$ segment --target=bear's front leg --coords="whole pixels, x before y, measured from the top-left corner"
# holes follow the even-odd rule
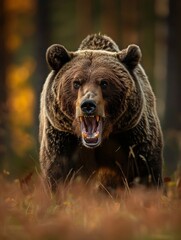
[[[53,192],[54,191],[55,191],[59,182],[64,183],[66,179],[70,179],[74,171],[74,166],[73,157],[74,153],[76,150],[78,142],[78,139],[73,135],[69,133],[59,131],[55,129],[51,126],[45,130],[47,131],[41,141],[40,152],[40,159],[41,167],[45,180],[48,184]]]

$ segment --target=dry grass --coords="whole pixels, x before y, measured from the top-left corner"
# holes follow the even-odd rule
[[[139,240],[146,239],[170,240],[177,239],[181,239],[181,202],[179,194],[179,182],[177,187],[175,182],[171,182],[167,183],[168,194],[167,198],[157,191],[147,191],[142,189],[119,191],[119,196],[115,199],[110,195],[104,196],[94,192],[91,188],[77,183],[73,186],[63,187],[59,189],[59,193],[55,196],[45,189],[39,178],[30,176],[23,180],[7,181],[5,177],[1,175],[0,180],[1,191],[0,198],[0,239],[5,240],[13,239],[15,240],[27,239],[40,240],[69,239],[86,240],[103,239],[108,240],[125,239],[135,239]]]

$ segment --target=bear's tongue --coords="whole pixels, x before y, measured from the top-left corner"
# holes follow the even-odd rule
[[[86,132],[87,132],[88,136],[92,136],[96,130],[97,126],[97,123],[95,117],[85,117],[84,120]]]
[[[81,129],[83,141],[88,144],[97,144],[99,141],[101,137],[102,126],[102,122],[99,116],[91,116],[87,117],[80,117],[81,125]]]

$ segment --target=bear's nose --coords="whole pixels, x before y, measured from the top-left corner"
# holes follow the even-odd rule
[[[81,105],[81,108],[83,112],[84,113],[88,115],[91,115],[95,112],[96,108],[96,103],[92,100],[84,100]]]

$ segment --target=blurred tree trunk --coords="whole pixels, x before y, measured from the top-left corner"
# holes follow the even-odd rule
[[[42,88],[43,85],[48,74],[48,66],[47,66],[45,58],[46,50],[48,48],[50,40],[49,16],[51,15],[50,6],[51,2],[47,0],[38,0],[37,3],[37,8],[36,21],[35,23],[37,28],[36,30],[35,43],[35,47],[36,51],[35,52],[35,56],[37,64],[37,66],[35,74],[35,80],[34,84],[35,88],[35,118],[35,134],[36,140],[38,140],[39,122],[40,101],[40,95]]]
[[[140,37],[139,41],[140,43],[143,56],[143,65],[153,88],[154,88],[155,91],[154,72],[154,63],[155,55],[154,57],[155,51],[155,0],[149,0],[145,1],[143,0],[139,0],[139,7],[140,15],[139,13],[140,19],[140,27],[139,25],[140,31]]]
[[[167,85],[166,102],[165,125],[166,132],[165,133],[167,146],[166,147],[165,156],[166,154],[166,164],[169,174],[176,170],[177,165],[181,160],[181,76],[180,72],[181,68],[181,62],[180,58],[181,54],[181,29],[180,25],[181,21],[181,1],[173,0],[169,0],[169,9],[170,13],[168,19],[168,46],[167,79]]]
[[[117,42],[119,30],[118,27],[118,23],[117,18],[118,20],[118,14],[117,1],[113,0],[112,1],[108,0],[102,0],[101,3],[101,10],[102,8],[101,17],[101,24],[102,34],[105,34],[109,36],[115,41]]]
[[[139,20],[139,1],[141,0],[127,1],[123,0],[121,1],[120,2],[120,9],[121,11],[120,16],[119,27],[119,31],[121,31],[121,36],[122,34],[121,41],[121,48],[126,48],[128,45],[133,43],[138,44],[138,40],[139,26],[138,24]]]
[[[174,0],[170,0],[170,12],[168,20],[169,31],[168,38],[168,63],[167,67],[168,71],[167,78],[167,92],[166,107],[167,105],[166,114],[166,120],[167,118],[166,126],[167,128],[172,129],[181,130],[181,80],[180,78],[181,62],[180,58],[181,54],[181,25],[180,27],[181,20],[181,16],[180,12],[181,8],[181,1]]]
[[[2,0],[0,2],[0,92],[1,90],[0,97],[0,168],[2,168],[3,164],[3,159],[4,161],[7,156],[7,142],[8,144],[7,135],[8,137],[7,130],[7,93],[6,80],[6,76],[7,58],[8,60],[7,52],[6,43],[5,18],[5,14],[4,1]]]
[[[92,0],[83,1],[81,0],[76,0],[76,26],[77,32],[76,30],[77,40],[77,47],[84,38],[89,34],[93,33],[92,18]]]

